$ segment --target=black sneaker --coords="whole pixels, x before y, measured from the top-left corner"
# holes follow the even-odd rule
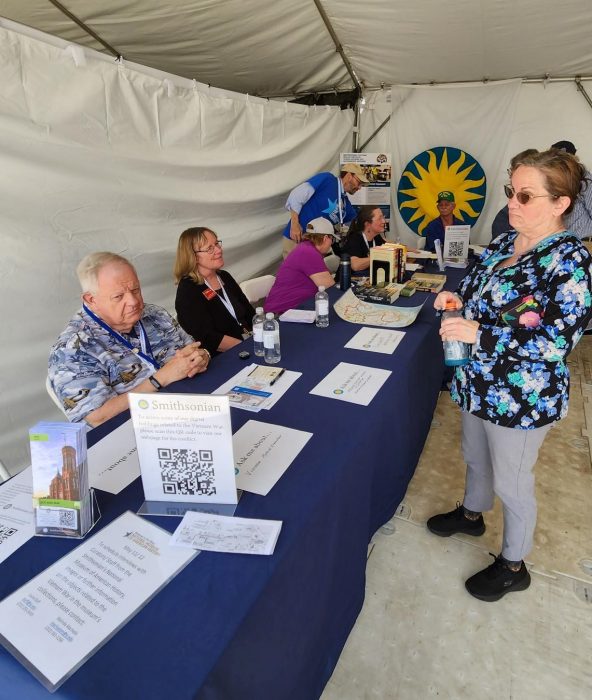
[[[465,585],[468,592],[475,597],[483,601],[492,602],[499,600],[508,592],[527,590],[530,585],[531,579],[523,560],[518,571],[512,571],[501,555],[496,557],[493,553],[495,561],[489,566],[466,580]]]
[[[450,512],[433,516],[427,520],[427,528],[433,533],[442,537],[447,537],[457,533],[462,533],[474,536],[481,536],[486,530],[482,514],[476,520],[467,519],[462,505],[457,504],[457,508]]]

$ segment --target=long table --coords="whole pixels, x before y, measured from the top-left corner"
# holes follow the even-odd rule
[[[375,531],[393,516],[412,476],[424,444],[442,380],[442,349],[430,296],[418,293],[409,301],[416,303],[429,299],[393,356],[347,349],[343,346],[361,327],[344,322],[331,310],[329,327],[321,330],[313,325],[281,324],[282,367],[304,372],[277,405],[256,415],[232,408],[233,433],[251,418],[307,431],[314,435],[267,497],[244,493],[236,515],[283,520],[283,527],[273,557],[202,553],[189,565],[52,696],[57,698],[104,699],[155,699],[306,700],[320,697],[364,601],[367,544]],[[388,369],[393,373],[368,407],[318,397],[308,393],[340,361]],[[50,538],[33,538],[0,566],[0,600],[75,547],[76,542]],[[0,699],[5,700],[53,697],[4,649],[0,648]],[[170,387],[177,392],[210,393],[244,366],[238,355],[241,345],[214,359],[207,373]],[[116,496],[99,491],[102,527],[127,510],[137,511],[144,499],[140,479]],[[126,412],[89,433],[89,445],[104,437],[130,415]],[[173,531],[179,518],[151,518],[154,523]],[[339,295],[338,290],[330,290],[333,302]]]

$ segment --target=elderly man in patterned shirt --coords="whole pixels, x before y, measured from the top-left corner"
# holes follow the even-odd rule
[[[210,360],[210,354],[180,328],[177,322],[161,307],[144,304],[137,274],[132,264],[121,256],[106,251],[87,255],[78,266],[77,273],[82,289],[83,308],[75,314],[51,350],[48,371],[51,385],[71,421],[85,421],[94,427],[129,408],[127,393],[132,390],[143,393],[155,392],[174,382],[204,372]]]

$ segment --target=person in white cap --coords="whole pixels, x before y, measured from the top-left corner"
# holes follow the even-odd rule
[[[289,195],[285,207],[290,213],[290,219],[283,232],[283,258],[287,256],[301,240],[307,224],[314,219],[321,217],[327,219],[335,226],[339,227],[349,223],[356,217],[356,211],[346,195],[356,193],[368,180],[362,167],[356,163],[346,163],[341,165],[339,178],[329,172],[322,172],[315,175],[292,190]]]
[[[333,225],[327,218],[317,217],[308,223],[302,240],[286,258],[278,270],[275,281],[266,299],[264,307],[266,312],[270,311],[279,314],[289,309],[298,307],[305,300],[314,297],[319,286],[329,287],[335,284],[334,280],[324,261],[324,257],[330,250],[333,242],[338,239],[338,235],[335,231]]]

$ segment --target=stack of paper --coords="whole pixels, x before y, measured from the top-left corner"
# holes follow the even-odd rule
[[[271,408],[300,376],[300,372],[291,371],[276,367],[268,367],[252,363],[234,376],[213,392],[217,395],[228,395],[231,406],[254,412]]]

